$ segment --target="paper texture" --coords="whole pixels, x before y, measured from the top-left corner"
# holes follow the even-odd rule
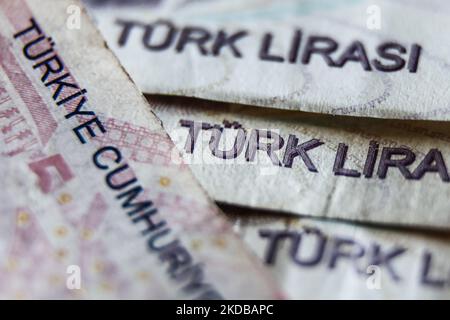
[[[93,15],[110,46],[143,91],[147,93],[192,96],[215,100],[270,107],[340,115],[364,116],[384,118],[450,120],[449,62],[450,52],[445,31],[450,28],[448,17],[450,10],[449,1],[331,0],[320,1],[312,0],[283,0],[151,1],[130,2],[114,5],[114,1],[90,1]]]
[[[218,209],[195,181],[188,167],[171,162],[173,145],[141,94],[127,76],[83,11],[78,2],[41,0],[16,1],[2,0],[0,4],[0,87],[1,179],[0,259],[1,263],[0,298],[148,298],[157,299],[180,298],[190,299],[227,298],[276,298],[281,296],[270,276],[236,236]],[[78,11],[80,20],[70,20]]]
[[[178,148],[183,152],[183,158],[207,191],[215,200],[227,203],[306,215],[399,225],[417,226],[450,229],[448,202],[450,191],[448,167],[450,158],[450,131],[446,122],[388,120],[348,117],[340,117],[227,104],[200,100],[149,96],[150,103]]]
[[[449,299],[450,250],[448,233],[438,234],[424,232],[377,228],[340,222],[282,216],[248,211],[238,208],[226,208],[227,213],[233,213],[235,221],[235,229],[239,231],[247,244],[252,248],[273,272],[288,297],[292,299]]]

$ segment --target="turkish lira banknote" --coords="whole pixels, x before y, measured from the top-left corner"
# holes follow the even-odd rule
[[[424,231],[383,228],[326,220],[304,218],[230,206],[222,206],[235,223],[235,230],[239,232],[245,241],[273,272],[288,298],[293,299],[450,299],[450,233],[432,233]]]
[[[447,202],[450,196],[450,130],[447,122],[392,120],[323,115],[275,109],[261,108],[193,99],[158,96],[148,96],[151,107],[161,120],[178,148],[182,152],[184,162],[189,164],[196,176],[210,195],[217,201],[262,209],[270,209],[298,214],[397,225],[450,229],[450,216]]]
[[[121,67],[85,14],[79,2],[71,0],[0,0],[0,173],[2,177],[0,199],[0,298],[146,298],[161,299],[282,298],[281,293],[271,276],[245,247],[219,210],[196,181],[187,166],[173,161],[173,144],[143,97]]]
[[[450,92],[449,88],[450,54],[446,32],[450,27],[450,5],[449,1],[337,0],[225,0],[203,1],[175,0],[120,1],[116,0],[86,0],[107,42],[142,90],[147,93],[189,96],[252,105],[332,114],[386,118],[444,120],[450,120]]]

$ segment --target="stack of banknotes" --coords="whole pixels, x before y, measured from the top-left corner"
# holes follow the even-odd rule
[[[445,1],[361,0],[0,0],[0,129],[1,141],[0,298],[127,299],[450,299],[450,145],[450,50],[445,30],[450,29],[450,3]]]

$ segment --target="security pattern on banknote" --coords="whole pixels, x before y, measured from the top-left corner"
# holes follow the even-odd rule
[[[173,145],[157,118],[151,113],[147,102],[127,76],[83,11],[80,3],[67,0],[0,0],[0,142],[1,205],[0,234],[0,298],[154,298],[216,299],[225,298],[275,298],[282,296],[271,277],[237,237],[218,209],[197,183],[188,168],[173,161]],[[79,28],[69,28],[66,13],[78,9],[81,18]]]

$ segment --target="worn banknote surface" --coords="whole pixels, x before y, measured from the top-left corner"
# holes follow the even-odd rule
[[[450,92],[449,88],[450,48],[447,43],[445,30],[450,29],[450,3],[446,1],[340,0],[226,0],[204,1],[171,0],[127,1],[107,1],[87,0],[101,30],[113,50],[144,92],[198,97],[214,100],[303,111],[345,115],[408,119],[450,120]]]
[[[450,215],[448,211],[448,199],[450,195],[450,179],[448,170],[450,158],[450,130],[447,122],[396,120],[335,116],[246,106],[175,97],[148,96],[151,105],[178,148],[183,152],[183,158],[207,191],[216,201],[259,208],[271,209],[307,215],[400,225],[423,226],[450,229]]]
[[[0,298],[193,298],[277,298],[280,294],[271,277],[253,255],[247,251],[219,210],[195,181],[188,167],[173,162],[173,145],[157,118],[152,114],[144,98],[127,76],[77,2],[62,0],[0,0],[0,167],[1,180],[0,259]],[[79,13],[71,16],[74,20],[68,19],[67,13]]]
[[[276,215],[227,206],[225,211],[234,217],[236,230],[239,231],[245,241],[274,273],[287,296],[293,299],[450,299],[450,235],[446,233],[433,233],[421,231],[384,229],[334,221]]]

